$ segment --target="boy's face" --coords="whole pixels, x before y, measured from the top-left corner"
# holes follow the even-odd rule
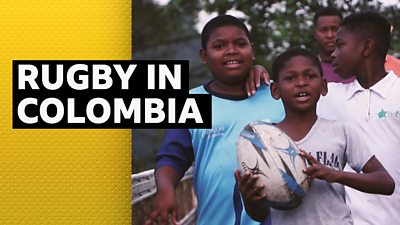
[[[235,26],[223,26],[215,29],[211,34],[207,43],[207,49],[200,49],[200,55],[203,62],[207,64],[215,80],[228,85],[237,85],[244,82],[252,66],[254,57],[252,46],[244,30]]]
[[[307,112],[311,110],[315,110],[316,104],[319,99],[321,94],[326,96],[327,90],[326,80],[322,78],[317,66],[313,64],[312,60],[304,56],[293,56],[289,61],[287,61],[284,67],[279,73],[278,78],[278,82],[273,82],[271,85],[272,94],[275,99],[281,98],[285,106],[286,110],[301,112]]]
[[[334,50],[336,45],[335,44],[336,32],[340,25],[341,21],[340,16],[336,16],[332,15],[334,16],[320,16],[317,20],[315,26],[313,30],[313,35],[318,44],[318,48],[323,51],[329,54],[331,54]]]
[[[355,36],[356,35],[345,27],[339,27],[336,37],[336,47],[334,51],[331,55],[333,59],[332,64],[335,72],[339,74],[342,78],[346,79],[358,74],[357,73],[358,69],[361,65],[362,58],[363,54],[363,45],[361,40]]]

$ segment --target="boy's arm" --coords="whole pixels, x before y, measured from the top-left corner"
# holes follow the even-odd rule
[[[152,200],[152,209],[148,216],[148,218],[145,222],[145,225],[149,225],[157,221],[163,224],[167,224],[169,220],[169,215],[172,215],[172,220],[173,224],[177,224],[177,207],[175,189],[185,172],[191,165],[194,159],[193,150],[190,132],[186,129],[171,129],[168,130],[163,143],[156,157],[156,166],[155,177],[157,188],[157,192]]]
[[[180,175],[179,179],[183,177],[184,174],[187,170],[192,164],[194,160],[194,156],[192,142],[192,138],[190,133],[188,129],[168,129],[162,144],[159,151],[156,156],[156,170],[162,167],[167,166],[175,168],[179,175]]]
[[[249,173],[245,173],[242,177],[237,169],[234,171],[235,180],[239,187],[247,214],[253,219],[257,221],[262,222],[267,218],[270,213],[269,208],[266,203],[266,195],[260,194],[264,186],[255,186],[257,181],[258,177]]]
[[[264,66],[260,65],[254,65],[250,71],[248,76],[246,80],[246,87],[247,95],[250,96],[255,94],[258,87],[260,86],[262,80],[263,82],[267,85],[271,84],[270,83],[270,76],[267,70]]]
[[[338,182],[356,189],[368,193],[390,195],[394,192],[395,184],[394,180],[392,178],[386,170],[374,155],[365,165],[362,169],[363,173],[355,173],[343,172],[338,174],[336,178]]]
[[[152,209],[148,215],[148,217],[144,224],[146,225],[150,225],[157,221],[162,223],[169,224],[169,215],[173,216],[171,217],[173,224],[178,224],[177,211],[177,205],[176,201],[175,188],[178,184],[180,180],[180,175],[174,167],[165,166],[156,170],[155,174],[155,178],[157,187],[157,192],[152,201],[151,209]]]
[[[362,169],[363,173],[357,173],[338,171],[327,167],[321,164],[313,157],[302,150],[301,155],[309,161],[310,166],[303,171],[312,179],[317,178],[325,180],[330,183],[337,182],[342,184],[353,188],[363,192],[369,193],[389,195],[393,193],[395,184],[392,178],[378,160],[373,156],[365,165]]]

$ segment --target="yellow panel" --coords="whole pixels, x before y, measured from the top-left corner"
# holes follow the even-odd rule
[[[114,59],[127,60],[131,58],[131,0],[51,0],[31,1],[16,0],[1,2],[0,13],[0,161],[0,224],[131,224],[131,180],[131,130],[107,129],[103,130],[45,129],[40,130],[12,129],[12,60],[23,59]]]

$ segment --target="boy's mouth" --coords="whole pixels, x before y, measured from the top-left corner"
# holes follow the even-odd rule
[[[225,61],[224,64],[225,67],[230,70],[235,70],[240,68],[242,64],[242,62],[238,60],[227,60],[229,61]]]
[[[295,97],[298,101],[306,101],[310,98],[310,94],[307,92],[300,92],[296,94]]]
[[[225,62],[226,65],[240,64],[240,61],[236,60],[233,60]]]
[[[328,41],[324,43],[326,44],[325,45],[328,47],[334,47],[332,48],[336,47],[336,42],[334,41]]]

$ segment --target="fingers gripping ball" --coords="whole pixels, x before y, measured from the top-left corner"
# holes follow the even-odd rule
[[[292,209],[300,205],[303,199],[307,193],[309,188],[309,182],[306,175],[302,172],[306,165],[305,160],[299,155],[300,151],[295,144],[287,135],[274,125],[263,121],[256,121],[248,124],[242,131],[238,139],[237,146],[237,157],[240,173],[250,172],[258,175],[257,185],[262,184],[265,186],[263,191],[267,196],[267,204],[273,208],[285,210]]]

